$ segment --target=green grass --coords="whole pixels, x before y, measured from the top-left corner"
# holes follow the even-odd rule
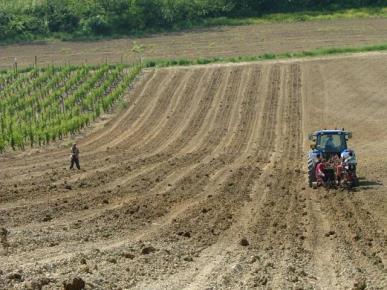
[[[42,3],[48,1],[46,0],[0,0],[0,7],[8,11],[15,11],[23,9],[28,9],[41,4]]]
[[[275,23],[286,23],[310,21],[352,19],[387,17],[387,7],[372,7],[370,8],[359,8],[330,11],[308,11],[288,13],[276,13],[263,15],[261,16],[245,18],[232,18],[222,17],[203,20],[201,26],[216,26],[223,25],[228,26],[249,25],[253,25]]]
[[[230,63],[251,62],[267,60],[274,60],[298,58],[313,57],[319,57],[323,56],[345,54],[366,52],[387,51],[387,43],[383,44],[357,47],[335,48],[336,47],[328,48],[320,48],[306,51],[278,53],[277,54],[271,53],[266,53],[261,55],[253,56],[222,57],[216,57],[192,59],[171,59],[163,60],[159,59],[145,60],[144,65],[146,67],[159,67],[180,66],[199,65],[217,63]]]

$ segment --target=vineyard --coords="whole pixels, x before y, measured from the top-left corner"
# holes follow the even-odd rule
[[[40,68],[28,68],[21,71],[4,71],[0,75],[0,154],[8,147],[15,149],[23,149],[27,146],[44,145],[71,134],[75,134],[100,116],[102,112],[107,112],[127,90],[130,84],[140,71],[141,66],[105,65],[96,66],[71,66]]]

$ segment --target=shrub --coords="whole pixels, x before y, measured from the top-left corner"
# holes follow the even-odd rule
[[[6,38],[9,32],[9,24],[11,23],[13,16],[9,13],[6,11],[0,10],[0,38]]]
[[[82,30],[84,31],[91,32],[94,34],[106,34],[110,33],[112,28],[110,24],[108,22],[106,17],[102,15],[97,15],[91,17],[84,21],[82,21]]]

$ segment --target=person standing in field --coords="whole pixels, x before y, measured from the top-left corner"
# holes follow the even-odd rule
[[[75,164],[78,169],[79,170],[80,170],[79,153],[80,153],[78,147],[77,149],[77,145],[75,143],[72,145],[71,152],[71,162],[70,169],[73,169],[74,165]]]

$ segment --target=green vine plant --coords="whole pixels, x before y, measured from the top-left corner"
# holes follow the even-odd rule
[[[144,52],[145,54],[146,46],[143,44],[137,43],[137,41],[134,41],[132,46],[131,51],[135,53],[137,56],[139,60],[141,66],[143,64]]]

